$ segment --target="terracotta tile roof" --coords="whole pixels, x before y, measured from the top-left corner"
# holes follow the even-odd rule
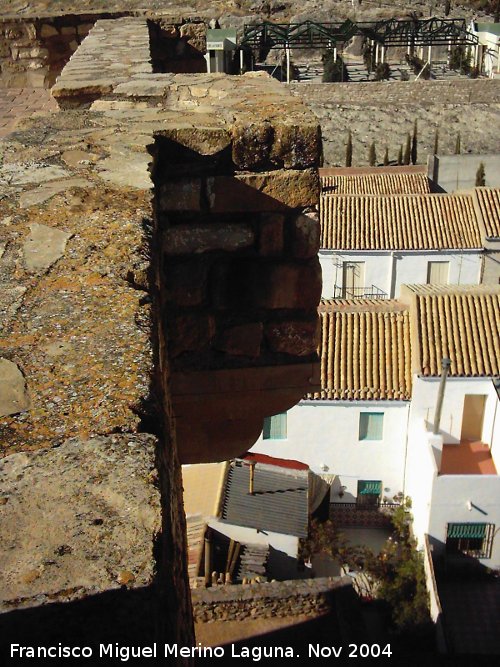
[[[500,188],[490,188],[482,187],[475,189],[475,194],[485,229],[487,238],[500,238]]]
[[[321,244],[322,249],[367,250],[407,250],[481,248],[482,243],[479,223],[474,208],[472,195],[456,194],[447,195],[424,194],[420,195],[369,195],[365,196],[343,195],[321,195],[320,200]]]
[[[319,310],[321,325],[321,339],[319,352],[321,360],[321,392],[306,395],[306,399],[365,400],[375,399],[384,400],[409,400],[411,395],[410,335],[409,310],[397,301],[360,299],[352,300],[332,300],[323,300]]]
[[[500,374],[500,286],[492,285],[466,286],[432,286],[417,285],[402,287],[401,301],[410,300],[412,321],[416,334],[413,346],[414,357],[413,364],[415,372],[427,376],[438,376],[441,372],[441,360],[448,357],[451,361],[450,376],[496,376]]]
[[[374,170],[366,171],[345,169],[333,174],[327,170],[325,174],[320,171],[321,189],[336,194],[347,194],[362,195],[375,194],[379,195],[396,194],[423,194],[431,192],[427,175],[424,171],[418,171],[406,172],[397,170],[391,171]]]

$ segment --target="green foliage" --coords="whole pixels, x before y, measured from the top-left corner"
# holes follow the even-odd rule
[[[405,57],[407,62],[413,71],[415,75],[420,75],[420,79],[426,79],[426,80],[430,78],[430,70],[426,62],[422,61],[421,59],[414,55],[408,55],[407,53]]]
[[[368,559],[373,558],[373,554],[367,547],[357,546],[352,546],[342,532],[338,530],[332,521],[321,522],[316,519],[312,519],[310,526],[308,539],[301,542],[300,557],[306,559],[316,554],[326,555],[351,568],[355,568],[359,567]]]
[[[375,166],[377,162],[377,160],[375,142],[372,142],[369,148],[368,159],[369,165],[371,166]]]
[[[335,60],[335,53],[333,49],[328,49],[323,52],[322,58],[323,66],[323,71],[322,82],[345,82],[349,79],[346,65],[341,57],[337,55]]]
[[[463,45],[457,45],[450,50],[449,65],[450,69],[460,72],[465,75],[470,74],[473,69],[471,52],[469,48],[466,49]]]
[[[391,609],[392,622],[399,631],[406,631],[418,626],[427,624],[430,620],[424,567],[422,554],[417,551],[415,541],[411,534],[411,526],[412,518],[410,511],[411,503],[407,497],[402,504],[394,510],[391,519],[394,531],[381,552],[375,557],[367,561],[366,568],[370,575],[379,581],[379,586],[376,597],[388,603]]]
[[[347,167],[351,167],[352,165],[353,150],[352,139],[352,135],[351,131],[349,131],[348,136],[346,147],[346,157],[345,166]]]
[[[372,48],[368,42],[366,42],[363,48],[363,54],[362,52],[364,64],[367,70],[367,73],[370,74],[373,70],[373,52]]]
[[[390,78],[391,72],[389,64],[385,62],[381,63],[378,63],[375,69],[375,73],[374,78],[377,81],[386,80]]]
[[[308,539],[301,543],[301,558],[309,558],[316,553],[326,555],[351,568],[362,568],[370,578],[378,583],[376,598],[387,603],[391,611],[391,622],[397,633],[412,632],[426,626],[430,621],[425,575],[422,554],[417,551],[415,541],[411,533],[412,517],[410,513],[411,503],[410,498],[405,498],[401,504],[392,511],[391,519],[393,533],[380,553],[376,555],[367,547],[350,545],[347,539],[336,527],[332,521],[322,523],[317,520],[312,520]]]
[[[475,183],[476,187],[478,187],[485,186],[486,182],[485,181],[485,167],[483,162],[481,162],[476,173],[476,179]]]
[[[455,145],[455,154],[457,155],[461,153],[461,135],[459,131],[457,134]]]

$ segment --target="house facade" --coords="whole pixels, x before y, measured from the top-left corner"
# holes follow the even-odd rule
[[[331,482],[330,502],[348,505],[386,499],[389,503],[403,491],[406,442],[404,436],[407,431],[411,385],[410,366],[405,364],[410,357],[410,326],[408,309],[396,301],[354,300],[324,300],[319,308],[321,323],[321,391],[310,394],[286,413],[267,418],[263,432],[251,451],[268,453],[273,456],[303,460],[315,472]]]
[[[323,298],[398,298],[402,284],[479,284],[482,279],[484,251],[480,220],[473,196],[469,194],[427,194],[377,195],[322,195],[320,200],[321,240],[320,260],[323,273]]]
[[[492,286],[465,287],[460,288],[415,286],[403,288],[402,300],[409,303],[411,312],[415,312],[415,334],[412,341],[413,388],[409,423],[405,494],[412,498],[415,534],[420,544],[428,533],[434,558],[465,557],[473,558],[492,569],[500,567],[500,541],[496,536],[500,523],[500,412],[498,389],[498,377],[500,373],[500,288]],[[445,357],[451,362],[444,386],[441,414],[437,413],[442,361]]]

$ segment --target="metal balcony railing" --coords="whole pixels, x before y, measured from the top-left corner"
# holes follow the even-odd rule
[[[364,298],[387,299],[389,295],[381,289],[374,285],[359,287],[346,287],[335,285],[333,298],[343,298],[347,299]]]

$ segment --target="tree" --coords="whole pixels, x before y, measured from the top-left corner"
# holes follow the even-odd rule
[[[389,64],[385,62],[376,64],[374,79],[377,81],[387,80],[390,78],[391,72]]]
[[[352,143],[352,134],[349,130],[346,148],[346,155],[345,166],[348,167],[352,167],[353,146]]]
[[[338,54],[335,58],[335,49],[328,49],[323,52],[322,58],[323,66],[323,71],[322,82],[345,82],[349,80],[347,68],[342,58]]]
[[[434,141],[434,150],[433,148],[434,155],[437,155],[438,154],[439,142],[439,130],[437,129],[435,130]]]
[[[363,59],[368,75],[372,72],[373,68],[373,53],[372,48],[368,42],[366,42],[363,48]]]
[[[455,154],[458,155],[461,153],[461,136],[459,131],[457,134],[455,146]]]
[[[484,164],[485,163],[481,162],[476,173],[476,181],[475,183],[476,187],[486,186],[485,179],[485,169]]]
[[[376,152],[375,142],[372,142],[369,148],[368,160],[370,166],[375,166],[377,161]]]
[[[418,136],[417,121],[415,118],[414,124],[412,140],[411,145],[411,161],[414,166],[417,162],[417,150]]]
[[[398,165],[402,165],[403,163],[403,147],[404,146],[400,145],[398,153],[397,163]]]
[[[407,135],[405,149],[404,153],[403,164],[408,165],[410,164],[411,154],[411,138],[409,132]]]
[[[384,166],[388,166],[389,164],[389,153],[387,145],[385,148],[384,158],[383,162]]]

